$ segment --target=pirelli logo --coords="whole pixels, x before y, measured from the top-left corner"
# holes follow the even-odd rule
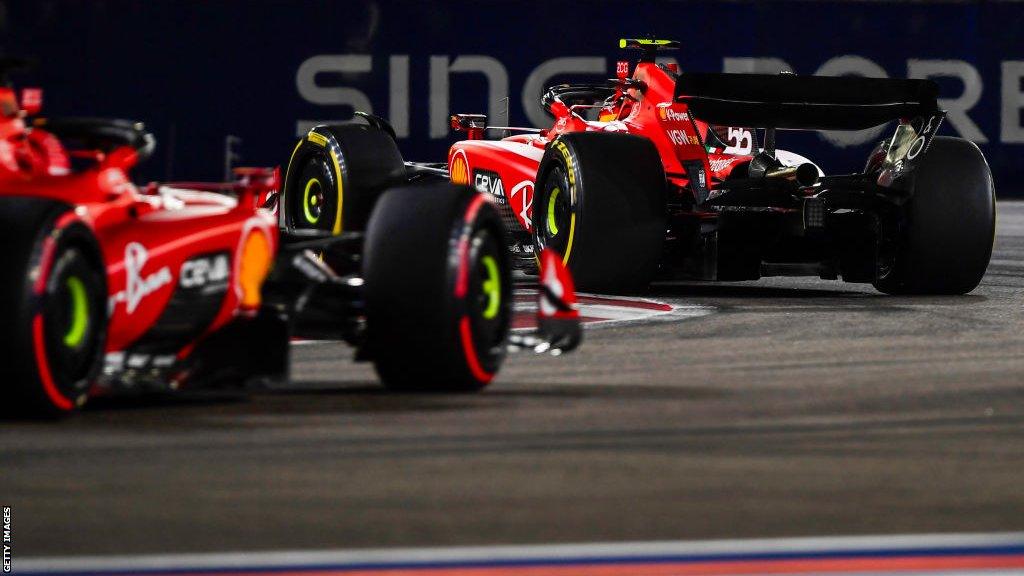
[[[327,138],[319,133],[314,132],[310,132],[307,136],[307,140],[319,146],[323,147],[327,147]]]

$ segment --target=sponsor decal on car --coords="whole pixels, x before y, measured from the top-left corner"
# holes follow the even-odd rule
[[[490,195],[499,204],[507,204],[507,200],[500,175],[495,172],[479,169],[474,171],[473,183],[475,189],[479,192]]]
[[[732,157],[734,158],[723,158],[713,159],[709,160],[710,167],[713,172],[721,172],[727,168],[739,158]]]
[[[672,129],[670,130],[666,130],[666,134],[673,143],[678,146],[689,145],[699,145],[700,142],[696,135],[688,135],[684,130],[678,129]]]
[[[184,289],[203,288],[222,289],[226,287],[230,274],[230,264],[227,252],[195,257],[183,263],[179,275],[179,285]]]
[[[661,106],[659,109],[659,117],[664,121],[670,122],[689,121],[689,115],[685,112],[678,112],[667,106]]]
[[[165,266],[143,277],[143,269],[148,259],[148,250],[141,244],[137,242],[129,242],[125,248],[124,266],[126,277],[126,287],[110,297],[109,302],[109,309],[112,313],[120,302],[124,302],[127,314],[132,314],[144,298],[163,287],[172,283],[173,279],[169,268]]]
[[[724,139],[728,146],[722,151],[725,154],[749,155],[753,152],[754,137],[752,131],[746,128],[727,127],[726,138]]]
[[[469,184],[469,167],[467,158],[464,150],[458,149],[453,155],[449,170],[450,180],[452,183],[462,185]]]
[[[510,198],[513,209],[523,225],[528,229],[532,229],[532,206],[534,194],[534,181],[525,180],[514,186],[510,192]]]

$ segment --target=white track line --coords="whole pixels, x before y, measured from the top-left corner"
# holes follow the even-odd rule
[[[17,570],[39,573],[66,571],[164,570],[283,569],[291,567],[330,566],[334,568],[350,565],[371,566],[375,564],[419,563],[494,562],[525,560],[549,561],[584,560],[591,558],[649,558],[664,557],[738,556],[760,554],[809,554],[862,552],[881,553],[898,551],[912,553],[916,550],[949,549],[961,550],[1024,546],[1024,532],[1006,533],[972,533],[756,539],[688,541],[662,541],[552,545],[513,545],[501,546],[303,551],[244,552],[126,556],[97,556],[15,559]]]
[[[580,293],[578,307],[580,315],[591,320],[584,321],[584,326],[588,328],[605,327],[630,323],[643,323],[654,320],[663,321],[676,321],[706,316],[715,312],[715,307],[691,304],[674,304],[642,297],[610,296],[596,294]],[[519,294],[514,306],[515,312],[535,312],[537,306],[533,298],[535,291],[524,291]],[[616,300],[620,301],[667,306],[669,310],[661,310],[613,304]],[[599,303],[587,302],[588,299],[598,299],[609,303]],[[519,328],[519,332],[530,328]]]

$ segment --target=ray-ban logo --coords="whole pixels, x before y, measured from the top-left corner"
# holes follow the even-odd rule
[[[158,290],[164,286],[172,283],[172,276],[169,268],[165,266],[150,274],[143,276],[143,269],[149,258],[147,249],[141,244],[137,242],[129,242],[126,246],[124,264],[126,275],[126,287],[110,297],[109,306],[111,313],[119,302],[125,302],[127,314],[132,314],[146,296]]]

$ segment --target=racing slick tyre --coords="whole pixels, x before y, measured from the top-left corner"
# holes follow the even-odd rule
[[[385,189],[405,182],[405,166],[394,139],[384,131],[376,127],[360,124],[316,126],[296,144],[288,163],[283,182],[280,209],[283,227],[287,230],[321,230],[336,235],[344,231],[360,231],[364,230],[375,201]]]
[[[971,142],[960,138],[937,136],[933,140],[920,165],[910,174],[912,197],[903,207],[899,216],[898,234],[892,264],[873,285],[879,290],[893,295],[952,295],[969,293],[979,284],[988,266],[994,241],[996,212],[994,186],[990,169],[980,150]]]
[[[364,247],[364,273],[367,314],[367,350],[385,387],[397,390],[423,392],[474,391],[489,383],[504,359],[506,341],[510,328],[512,308],[510,268],[506,237],[498,211],[485,197],[469,188],[445,183],[397,188],[382,195],[370,219]]]
[[[535,253],[539,254],[544,248],[552,248],[561,253],[580,290],[601,292],[629,292],[645,288],[655,276],[661,259],[665,232],[665,199],[666,181],[661,161],[655,146],[646,138],[624,134],[585,132],[562,135],[550,145],[540,163],[533,205]]]
[[[7,417],[54,417],[71,412],[84,405],[91,384],[101,368],[106,338],[107,319],[106,308],[107,295],[105,277],[99,251],[89,229],[74,220],[66,205],[51,201],[25,198],[9,198],[0,202],[0,266],[5,272],[0,294],[4,305],[0,310],[0,333],[9,358],[0,365],[0,406]]]

